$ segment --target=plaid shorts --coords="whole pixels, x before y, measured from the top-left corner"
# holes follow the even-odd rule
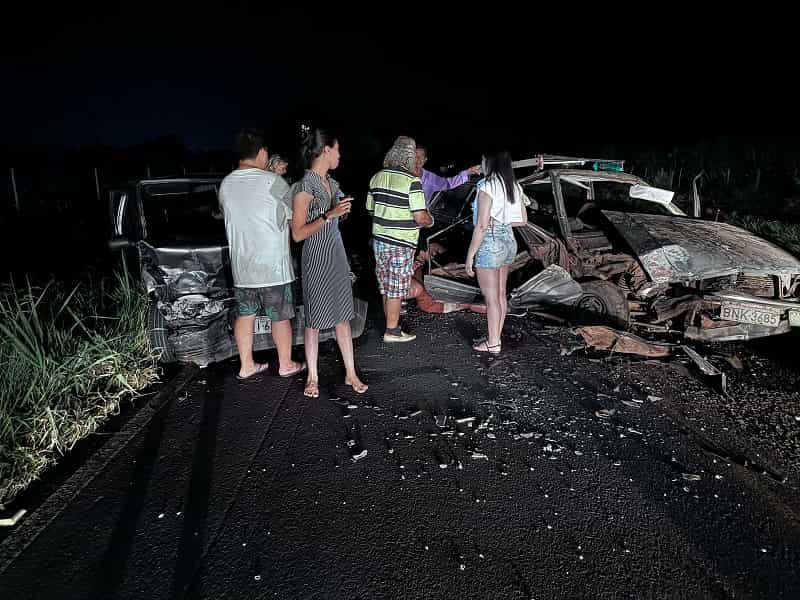
[[[413,271],[415,248],[413,248],[389,244],[374,239],[374,249],[376,264],[376,273],[380,294],[393,299],[404,298],[409,295]]]
[[[287,283],[279,285],[259,288],[234,288],[234,293],[237,304],[236,309],[237,315],[242,317],[255,316],[261,313],[271,321],[281,321],[295,318],[292,283]]]

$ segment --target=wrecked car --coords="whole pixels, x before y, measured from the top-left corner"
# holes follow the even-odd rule
[[[150,299],[147,325],[152,347],[160,356],[162,362],[192,362],[202,366],[228,358],[238,353],[233,333],[234,307],[233,282],[223,217],[218,206],[218,189],[222,177],[187,177],[170,179],[151,179],[140,181],[110,192],[110,215],[113,235],[109,247],[125,252],[128,265],[135,265]],[[257,316],[254,328],[254,351],[274,348],[270,322],[265,316]],[[292,323],[294,345],[303,344],[305,320],[300,280],[295,282],[296,315]],[[359,337],[364,330],[367,308],[365,301],[355,298],[355,318],[351,322],[353,337]],[[320,340],[334,338],[334,330],[322,330]]]
[[[618,328],[673,335],[693,340],[720,342],[751,339],[785,333],[800,325],[800,259],[745,230],[729,224],[690,218],[673,202],[674,192],[650,186],[645,180],[623,171],[623,162],[541,155],[514,163],[515,175],[531,201],[526,225],[514,229],[520,251],[509,272],[509,304],[512,309],[534,308],[566,311],[573,322],[603,322]],[[426,239],[448,248],[448,253],[430,259],[424,287],[438,301],[480,303],[482,294],[474,279],[467,276],[463,265],[472,229],[472,200],[476,191],[473,183],[432,198],[431,208],[440,229]]]

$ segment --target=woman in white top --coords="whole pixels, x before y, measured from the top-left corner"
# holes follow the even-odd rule
[[[527,223],[527,213],[525,207],[525,196],[521,187],[514,179],[511,156],[506,149],[483,157],[482,168],[485,178],[477,184],[477,193],[473,208],[474,231],[467,255],[465,268],[468,275],[473,276],[475,272],[486,303],[487,311],[488,337],[473,346],[476,351],[497,354],[501,349],[501,334],[507,311],[507,301],[506,284],[510,267],[517,253],[517,246],[511,226]]]

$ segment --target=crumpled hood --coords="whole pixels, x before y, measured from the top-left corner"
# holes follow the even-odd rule
[[[669,283],[718,277],[741,273],[767,275],[800,274],[800,261],[789,253],[749,232],[733,225],[673,216],[625,213],[610,211],[602,211],[622,237],[627,241],[651,279],[657,283]]]

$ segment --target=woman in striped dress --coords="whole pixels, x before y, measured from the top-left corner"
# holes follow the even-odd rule
[[[323,130],[304,131],[302,154],[308,168],[301,180],[292,187],[292,236],[295,241],[304,241],[302,252],[302,283],[306,321],[305,338],[305,349],[308,368],[308,376],[304,392],[307,397],[319,397],[318,362],[319,329],[335,328],[337,340],[346,370],[345,384],[349,385],[358,393],[364,393],[368,388],[358,377],[355,370],[352,336],[350,321],[354,316],[354,305],[347,258],[337,226],[338,217],[348,214],[351,209],[351,198],[344,198],[337,202],[332,201],[338,197],[339,185],[328,173],[338,166],[340,155],[338,141]]]

